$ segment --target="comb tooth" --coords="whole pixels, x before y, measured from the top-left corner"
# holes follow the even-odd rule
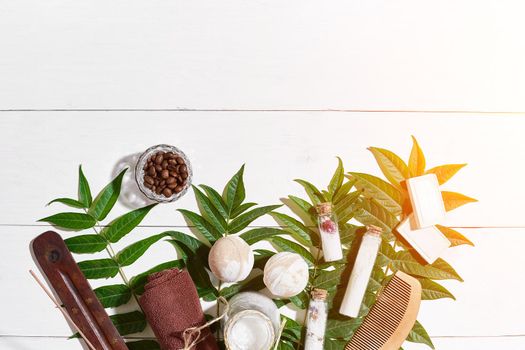
[[[354,334],[350,342],[345,346],[345,350],[378,350],[386,343],[395,332],[403,320],[410,301],[411,295],[413,291],[411,285],[401,278],[396,275],[394,275],[385,288],[379,294],[376,299],[376,302],[371,309],[361,325]]]

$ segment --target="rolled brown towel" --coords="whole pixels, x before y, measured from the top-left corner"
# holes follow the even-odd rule
[[[178,350],[184,347],[183,333],[187,328],[200,326],[205,323],[205,317],[201,307],[196,288],[187,270],[170,269],[150,275],[143,294],[140,298],[140,303],[148,321],[154,332],[163,350]],[[200,340],[195,347],[196,350],[219,350],[215,338],[208,328],[201,330]]]

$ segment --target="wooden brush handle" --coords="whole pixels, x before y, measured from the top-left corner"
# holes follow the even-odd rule
[[[60,235],[52,231],[47,231],[34,239],[31,243],[31,251],[34,259],[54,292],[67,311],[72,320],[81,330],[97,350],[128,350],[127,346],[108,316],[104,308],[100,303],[87,280],[81,271]]]

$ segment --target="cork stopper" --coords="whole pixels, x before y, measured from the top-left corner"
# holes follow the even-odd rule
[[[372,225],[368,225],[366,226],[367,230],[367,234],[374,235],[372,236],[380,237],[383,231],[384,230],[380,227]]]
[[[316,206],[316,210],[318,215],[321,216],[330,215],[332,212],[332,203],[330,202],[324,202],[317,205]]]
[[[312,299],[316,300],[320,300],[322,301],[326,300],[327,296],[328,295],[327,290],[323,289],[314,288],[311,293],[311,295]]]

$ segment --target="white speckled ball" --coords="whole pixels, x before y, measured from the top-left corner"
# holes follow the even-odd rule
[[[269,259],[265,265],[263,279],[266,286],[273,295],[283,298],[288,298],[299,294],[307,285],[309,277],[308,265],[302,257],[298,254],[287,252],[282,252],[274,255]]]
[[[212,247],[209,254],[208,260],[211,271],[219,280],[226,282],[235,282],[243,280],[247,277],[253,268],[254,260],[253,252],[250,246],[242,239],[236,236],[226,236],[216,241]]]

